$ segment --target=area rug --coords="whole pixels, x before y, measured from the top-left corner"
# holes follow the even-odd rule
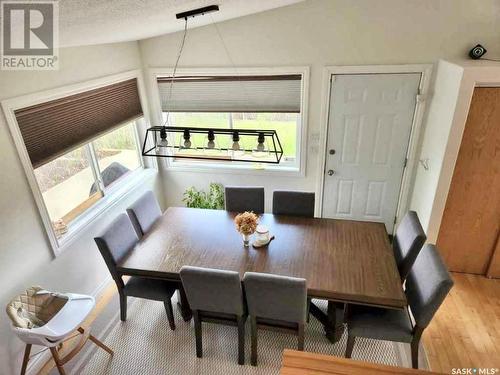
[[[193,322],[183,322],[178,308],[174,307],[177,328],[174,332],[169,329],[163,303],[159,302],[129,298],[128,318],[125,323],[121,322],[116,313],[103,338],[106,344],[115,350],[115,354],[112,358],[105,351],[94,349],[70,372],[93,375],[106,374],[126,375],[133,374],[173,374],[221,374],[225,375],[238,374],[279,374],[283,349],[288,348],[296,348],[297,340],[295,336],[271,331],[259,331],[258,352],[258,367],[250,366],[250,348],[249,321],[246,328],[246,363],[243,367],[237,364],[237,329],[233,327],[203,323],[203,358],[197,358],[195,354],[195,340]],[[408,367],[410,366],[407,348],[402,344],[384,341],[364,339],[357,339],[353,354],[354,359],[390,365]],[[340,356],[344,354],[347,336],[345,331],[340,341],[333,345],[325,338],[323,326],[312,316],[305,332],[305,351]],[[326,301],[315,301],[322,309],[326,309]]]

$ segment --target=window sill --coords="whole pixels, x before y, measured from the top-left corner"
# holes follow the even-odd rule
[[[68,226],[68,232],[62,238],[58,239],[58,246],[53,249],[56,256],[60,255],[84,233],[86,228],[96,219],[114,206],[124,198],[136,188],[144,183],[144,181],[152,178],[156,175],[157,170],[153,168],[141,168],[131,173],[131,175],[126,177],[124,181],[108,190],[107,194],[94,205],[82,214]]]
[[[242,175],[272,176],[293,177],[305,177],[304,171],[295,166],[278,166],[270,164],[260,166],[250,163],[248,165],[238,164],[228,165],[230,164],[201,163],[177,162],[166,161],[165,166],[165,170],[172,172],[186,172],[209,173],[233,174]]]

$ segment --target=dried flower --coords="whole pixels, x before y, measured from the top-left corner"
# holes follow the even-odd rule
[[[241,234],[249,235],[254,233],[257,227],[258,223],[258,219],[257,215],[252,212],[246,212],[239,214],[235,217],[234,221],[237,229]]]

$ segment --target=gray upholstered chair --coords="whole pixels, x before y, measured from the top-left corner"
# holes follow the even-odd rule
[[[309,217],[314,217],[315,193],[313,192],[287,191],[273,191],[273,214],[278,215],[285,215]]]
[[[264,187],[243,187],[227,186],[225,189],[225,207],[226,211],[237,212],[253,211],[255,213],[259,214],[264,212]]]
[[[126,210],[135,229],[139,236],[142,236],[148,232],[158,218],[162,216],[162,212],[154,193],[151,191],[147,191]]]
[[[167,281],[155,279],[150,279],[139,277],[130,277],[125,284],[121,276],[117,269],[117,265],[134,247],[138,241],[138,237],[133,227],[129,217],[125,214],[120,214],[106,229],[102,235],[95,237],[95,241],[117,286],[120,298],[120,304],[121,320],[125,322],[127,314],[127,297],[130,296],[163,302],[165,307],[171,330],[175,330],[175,325],[171,298],[177,288],[176,284]]]
[[[414,318],[414,325],[410,318],[408,310],[393,310],[362,306],[350,305],[348,320],[348,336],[346,352],[346,357],[350,359],[356,337],[363,337],[375,339],[410,343],[412,355],[412,368],[418,368],[418,352],[420,339],[424,330],[428,325],[444,300],[453,285],[452,279],[435,246],[428,243],[422,250],[418,256],[407,278],[405,291],[411,312]]]
[[[288,277],[262,273],[246,272],[243,279],[246,299],[251,322],[251,364],[257,366],[257,332],[258,328],[267,329],[277,328],[294,333],[298,336],[298,350],[303,350],[304,346],[304,326],[306,322],[307,308],[307,291],[305,279]]]
[[[416,212],[412,211],[409,211],[402,220],[397,228],[396,233],[393,239],[393,246],[394,254],[401,279],[403,281],[405,280],[413,264],[426,240],[426,235],[421,225]]]
[[[240,278],[238,272],[211,269],[187,266],[183,266],[180,271],[180,275],[190,308],[192,309],[195,328],[196,344],[196,356],[202,358],[202,322],[205,322],[228,325],[237,325],[238,329],[238,362],[240,365],[244,364],[245,351],[244,347],[245,333],[245,324],[247,315]]]

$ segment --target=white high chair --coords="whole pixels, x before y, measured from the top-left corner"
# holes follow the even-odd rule
[[[112,355],[113,351],[80,326],[95,306],[95,299],[91,296],[68,293],[58,293],[47,291],[40,287],[31,287],[22,294],[13,299],[7,306],[7,313],[12,322],[12,330],[26,345],[21,371],[21,375],[25,375],[32,345],[40,345],[50,348],[55,363],[61,375],[66,374],[63,366],[79,352],[88,339]],[[80,340],[68,354],[61,358],[58,349],[63,342],[72,337],[75,330],[81,334]]]

